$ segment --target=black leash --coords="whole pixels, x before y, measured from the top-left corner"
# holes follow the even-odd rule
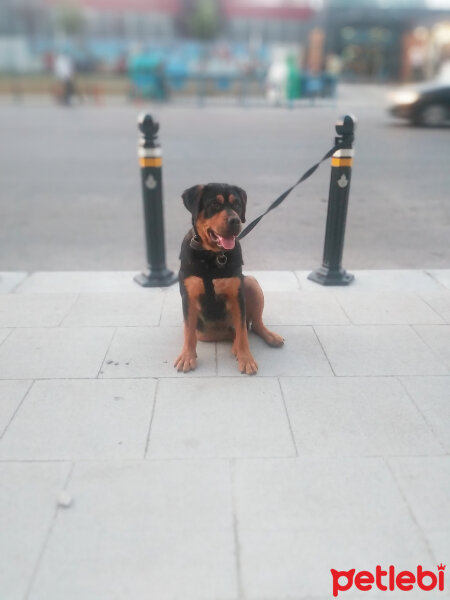
[[[320,164],[332,156],[336,151],[342,147],[341,142],[332,148],[324,155],[322,159],[306,171],[294,185],[285,191],[269,206],[267,210],[247,225],[237,238],[240,240],[250,233],[253,229],[262,219],[265,215],[280,205],[293,190],[301,183],[311,176],[316,171]]]

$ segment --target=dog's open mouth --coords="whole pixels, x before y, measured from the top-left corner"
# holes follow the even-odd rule
[[[234,248],[235,244],[235,236],[227,237],[222,236],[213,230],[209,228],[208,233],[211,241],[216,244],[220,247],[222,247],[226,250],[230,250]]]

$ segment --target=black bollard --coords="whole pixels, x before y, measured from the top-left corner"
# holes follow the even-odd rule
[[[178,276],[166,268],[164,232],[162,180],[162,152],[156,136],[160,127],[149,114],[140,114],[138,121],[138,127],[142,133],[138,147],[139,162],[141,170],[143,200],[148,271],[135,276],[134,280],[143,287],[166,287],[178,281]]]
[[[349,194],[354,150],[353,152],[354,131],[357,119],[350,115],[346,115],[342,120],[337,122],[335,127],[338,135],[335,139],[336,144],[340,143],[342,147],[333,154],[329,194],[326,228],[322,266],[309,274],[307,278],[322,285],[332,286],[337,285],[342,286],[351,284],[355,276],[347,272],[342,267],[342,262],[347,212]]]

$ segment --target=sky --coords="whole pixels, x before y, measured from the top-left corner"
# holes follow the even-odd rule
[[[441,9],[450,9],[450,0],[427,0],[427,4],[432,8]]]
[[[431,9],[439,9],[443,10],[447,9],[450,10],[450,0],[425,0],[427,5]],[[326,0],[309,0],[309,4],[314,8],[321,8],[325,1]],[[383,0],[383,4],[387,6],[387,5],[391,4],[394,6],[402,3],[397,0]],[[375,5],[376,0],[374,0]]]

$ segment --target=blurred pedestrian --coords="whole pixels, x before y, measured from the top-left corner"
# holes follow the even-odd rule
[[[337,86],[338,82],[342,69],[342,60],[339,55],[335,54],[328,54],[325,60],[325,72],[324,74],[326,91],[325,95],[332,98],[335,98],[337,93]]]
[[[409,60],[411,67],[412,78],[414,82],[421,81],[424,79],[425,66],[426,60],[426,51],[424,46],[420,45],[415,45],[410,48],[409,53]]]
[[[288,70],[285,53],[279,51],[275,53],[274,58],[268,70],[266,82],[267,98],[270,103],[276,106],[280,106],[286,101],[286,97],[288,76]]]
[[[71,57],[65,53],[61,53],[57,55],[54,64],[54,74],[59,87],[58,94],[61,103],[65,105],[70,105],[75,88],[73,79],[74,77],[74,66]]]
[[[442,82],[447,84],[450,83],[450,44],[446,44],[442,49],[440,61],[438,70],[437,75],[437,79]]]

